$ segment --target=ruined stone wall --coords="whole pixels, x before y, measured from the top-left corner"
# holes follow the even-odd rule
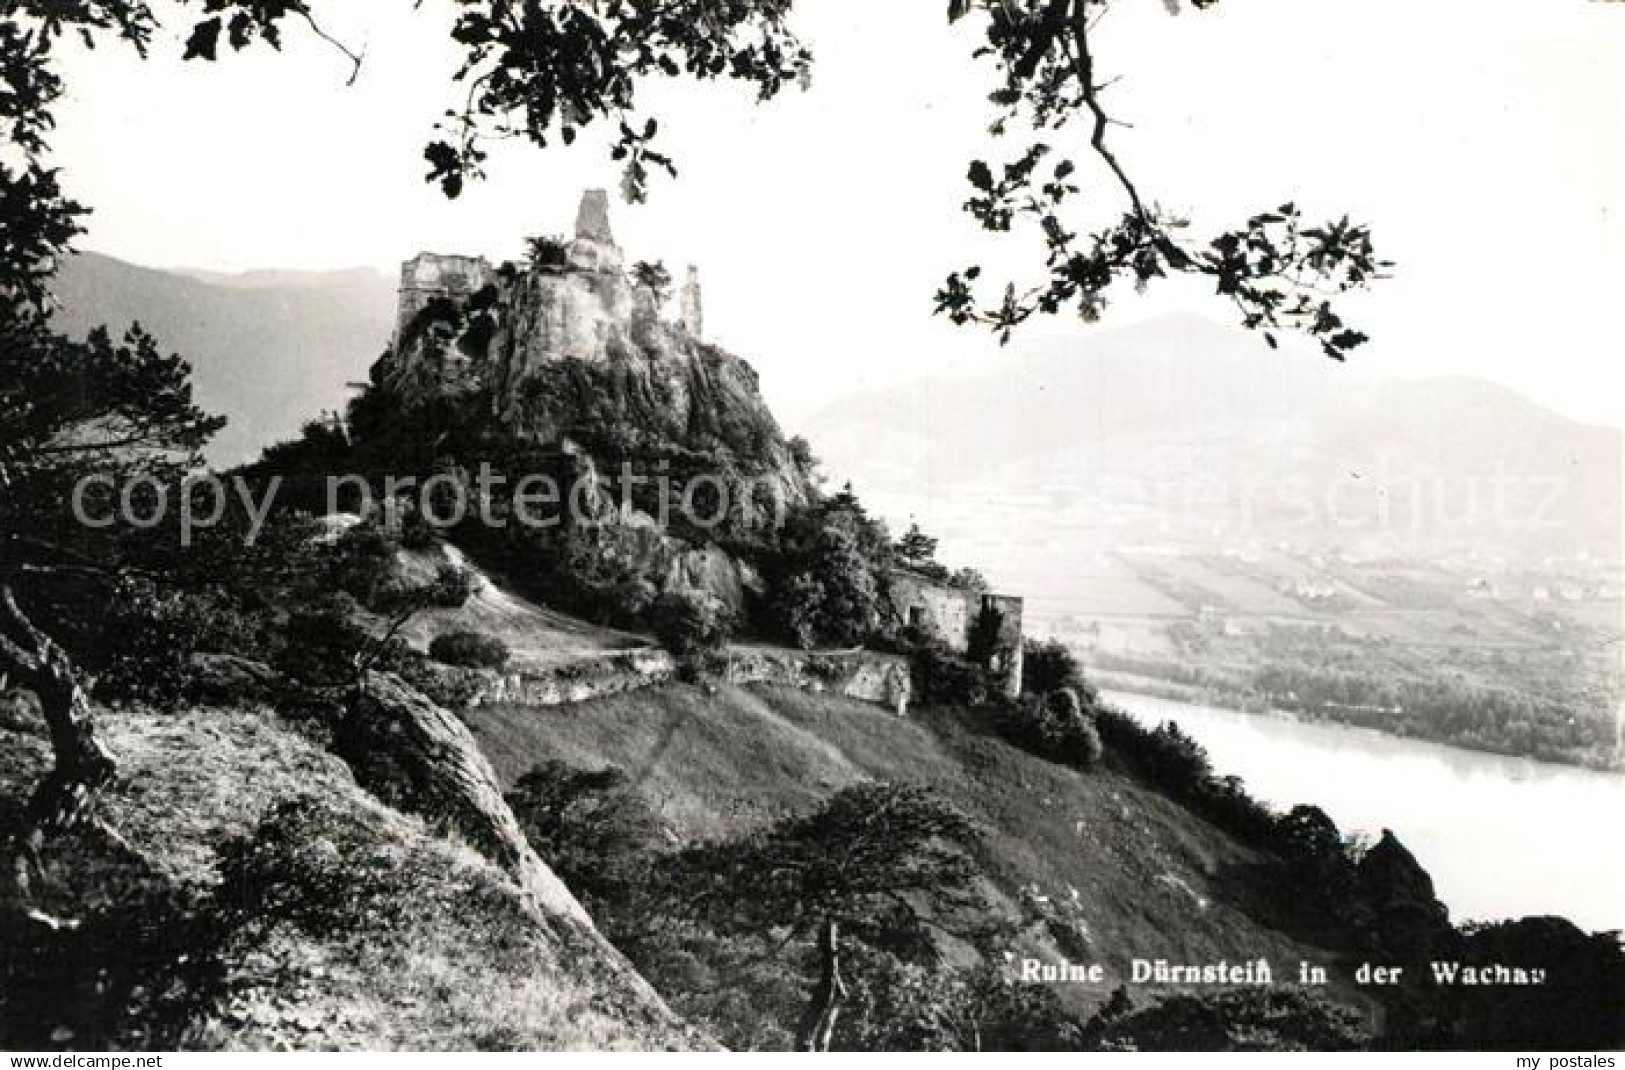
[[[504,704],[552,707],[577,703],[669,682],[677,677],[677,662],[670,654],[654,648],[589,656],[540,669],[503,673],[481,672],[473,696],[467,701],[470,707]]]
[[[402,264],[395,338],[399,340],[402,332],[417,314],[435,297],[467,298],[492,282],[495,274],[491,264],[483,257],[445,255],[425,252]]]
[[[962,654],[967,652],[971,625],[980,602],[974,593],[949,587],[908,571],[894,570],[889,577],[892,603],[900,623],[924,628],[938,634],[952,651]]]
[[[667,652],[651,648],[587,656],[544,668],[510,672],[460,670],[458,674],[471,688],[468,706],[508,705],[558,707],[668,683],[678,678],[678,661]],[[823,653],[744,648],[722,654],[716,668],[721,679],[734,685],[769,684],[822,693],[833,693],[879,706],[898,715],[906,715],[913,688],[906,658],[863,651]]]
[[[724,679],[733,684],[769,684],[820,693],[828,692],[880,706],[900,716],[906,716],[912,695],[912,680],[907,658],[864,651],[821,653],[764,649],[736,649],[728,653]]]
[[[999,613],[1000,627],[993,654],[993,667],[1003,675],[1005,680],[1005,693],[1012,698],[1018,698],[1022,691],[1024,667],[1023,598],[1000,595],[986,595],[983,600],[983,607]]]
[[[688,265],[680,300],[681,314],[681,323],[690,335],[697,339],[703,338],[703,303],[698,268],[693,265]]]
[[[1015,596],[988,594],[951,587],[910,571],[898,569],[889,573],[890,598],[898,623],[929,629],[941,637],[950,650],[962,655],[969,652],[973,631],[985,610],[998,614],[999,628],[992,645],[991,665],[1005,676],[1008,692],[1019,695],[1023,665],[1023,599]]]

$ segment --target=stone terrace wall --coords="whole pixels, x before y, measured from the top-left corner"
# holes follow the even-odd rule
[[[730,651],[719,656],[714,668],[722,680],[735,685],[762,683],[837,694],[881,706],[899,715],[906,715],[911,694],[910,670],[906,658],[869,652],[809,653],[751,648]],[[678,660],[662,650],[646,649],[585,657],[546,668],[506,673],[463,671],[459,675],[472,683],[473,692],[466,703],[473,707],[501,704],[553,707],[572,704],[670,682],[678,677]]]
[[[900,716],[906,715],[912,692],[910,668],[906,658],[864,651],[817,653],[759,649],[729,651],[725,679],[733,684],[765,683],[817,692],[831,692],[884,707]]]
[[[551,707],[576,703],[665,683],[677,678],[678,665],[675,658],[660,649],[645,649],[584,657],[545,668],[505,673],[482,673],[474,695],[467,704],[471,706],[506,704]]]

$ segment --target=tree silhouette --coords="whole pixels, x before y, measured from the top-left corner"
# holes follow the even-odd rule
[[[67,576],[95,575],[108,580],[118,573],[116,557],[99,533],[73,523],[67,509],[88,475],[103,476],[101,487],[172,484],[182,470],[198,461],[198,449],[225,421],[205,414],[193,403],[187,365],[177,357],[164,355],[137,325],[119,345],[102,329],[78,343],[49,330],[42,311],[17,297],[36,282],[27,271],[12,277],[11,303],[0,288],[0,679],[34,693],[49,728],[55,765],[35,791],[4,858],[8,881],[0,890],[0,900],[32,914],[32,879],[45,841],[90,817],[97,793],[116,771],[114,756],[97,739],[84,679],[68,650],[45,630],[25,607],[21,585],[49,586]]]
[[[932,907],[984,908],[975,884],[978,870],[965,851],[977,842],[979,833],[964,815],[925,789],[873,782],[846,788],[808,817],[787,820],[743,840],[694,846],[662,860],[653,879],[683,889],[686,908],[723,930],[738,929],[762,933],[788,928],[784,944],[811,937],[818,950],[819,974],[797,1033],[801,1050],[827,1050],[848,991],[842,973],[842,941],[850,937],[925,958],[935,956],[928,930],[938,928]]]
[[[531,268],[563,267],[567,262],[568,243],[561,237],[553,235],[529,237],[526,241],[526,258]]]
[[[896,556],[899,562],[907,567],[919,569],[935,564],[935,556],[940,540],[926,535],[915,522],[896,543]]]
[[[670,273],[662,261],[638,261],[633,267],[631,272],[634,283],[648,290],[655,296],[657,303],[662,304],[669,298],[673,281]]]

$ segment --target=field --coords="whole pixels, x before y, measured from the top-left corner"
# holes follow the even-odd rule
[[[1264,705],[1490,750],[1605,767],[1619,765],[1618,720],[1622,707],[1621,644],[1625,639],[1625,608],[1618,577],[1598,562],[1576,560],[1520,569],[1492,560],[1444,555],[1428,560],[1309,554],[1276,548],[1224,554],[1157,547],[1092,558],[1087,568],[1035,589],[1028,611],[1029,630],[1061,638],[1081,651],[1090,666],[1117,686],[1151,688],[1249,708]]]

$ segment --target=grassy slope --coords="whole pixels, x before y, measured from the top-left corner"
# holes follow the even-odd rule
[[[88,917],[102,895],[133,877],[203,894],[219,882],[215,845],[248,832],[278,802],[305,797],[338,814],[361,830],[363,849],[344,853],[320,840],[311,849],[381,876],[387,898],[358,931],[321,935],[284,921],[228,960],[224,1006],[193,1021],[189,1043],[208,1048],[611,1048],[687,1047],[695,1044],[664,1008],[628,989],[622,977],[563,923],[529,914],[510,880],[469,848],[437,836],[420,821],[382,806],[355,785],[346,766],[265,713],[199,709],[175,713],[107,710],[100,719],[103,737],[121,761],[120,776],[98,807],[120,839],[92,830],[50,850],[44,908],[60,916]],[[39,723],[8,711],[0,720],[0,822],[10,823],[48,761]],[[73,1022],[65,1005],[61,1025],[87,1043],[112,1017]],[[49,1035],[60,1023],[29,1022],[27,1028]],[[139,1043],[139,1036],[98,1038],[104,1043]],[[53,1040],[74,1043],[65,1030]]]
[[[1026,900],[1025,918],[1041,914],[1068,923],[1073,936],[1056,945],[1053,931],[1034,924],[1026,932],[1026,947],[1052,956],[1104,961],[1114,975],[1127,976],[1129,958],[1163,958],[1182,963],[1269,957],[1279,974],[1296,972],[1298,958],[1328,959],[1269,926],[1272,863],[1168,799],[1112,771],[1085,774],[1044,761],[976,732],[954,711],[924,711],[904,720],[852,700],[785,689],[723,687],[714,694],[676,684],[558,709],[487,708],[465,715],[502,778],[510,782],[548,756],[585,766],[618,765],[632,773],[678,839],[723,835],[812,808],[820,798],[864,778],[925,783],[956,802],[986,828],[988,861],[1009,912]],[[1110,993],[1069,985],[1063,994],[1083,1009]]]

